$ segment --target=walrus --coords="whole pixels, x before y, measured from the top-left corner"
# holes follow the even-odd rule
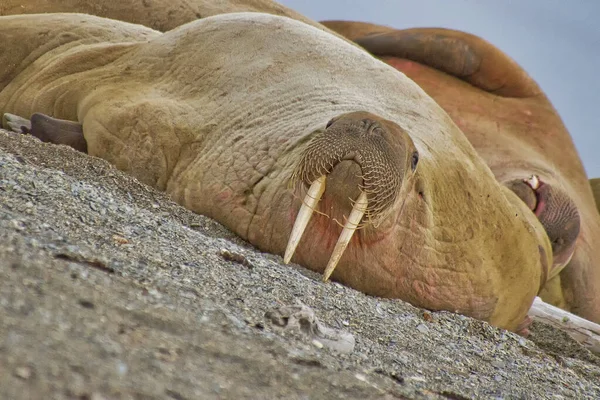
[[[0,8],[0,14],[29,13],[39,11],[51,12],[56,11],[78,11],[143,24],[161,30],[169,29],[200,17],[227,12],[248,10],[253,11],[260,11],[277,15],[285,15],[302,21],[330,32],[334,32],[273,1],[265,0],[230,0],[223,2],[218,2],[203,0],[194,0],[184,4],[160,1],[144,2],[143,7],[138,3],[128,1],[119,3],[100,1],[93,4],[79,0],[73,0],[65,2],[54,0],[46,0],[42,2],[32,1],[22,6],[20,2],[10,1]],[[537,199],[542,193],[546,203],[557,208],[569,206],[574,217],[570,223],[570,229],[565,232],[563,228],[568,224],[557,225],[553,222],[560,213],[545,212],[541,215],[551,239],[553,244],[554,264],[548,276],[550,278],[557,274],[569,258],[572,253],[574,239],[579,231],[578,214],[575,208],[562,191],[547,190],[554,187],[547,184],[533,190],[532,179],[524,180],[517,179],[508,185],[526,201],[531,208],[538,204]],[[344,32],[349,39],[376,32],[385,33],[395,30],[388,27],[352,23],[352,29],[346,29]],[[33,119],[48,118],[45,116],[34,114]],[[561,247],[563,251],[556,251],[557,247]],[[79,149],[82,145],[72,145]],[[548,294],[543,296],[548,301]]]
[[[254,13],[224,14],[192,22],[163,34],[142,26],[80,14],[47,14],[0,17],[0,112],[24,117],[32,124],[23,128],[48,139],[83,137],[88,154],[105,159],[145,183],[167,192],[175,201],[196,212],[212,217],[263,251],[279,255],[320,273],[328,267],[331,278],[371,295],[401,299],[426,309],[456,311],[510,330],[518,330],[552,263],[551,245],[544,228],[517,195],[496,180],[493,174],[452,120],[417,84],[356,46],[309,25],[284,17]],[[47,116],[30,120],[35,113]]]
[[[323,21],[324,25],[354,41],[372,54],[401,71],[418,84],[447,111],[489,166],[499,181],[514,191],[539,218],[551,239],[554,256],[549,280],[541,294],[544,300],[595,322],[600,322],[600,247],[594,245],[600,238],[600,219],[587,176],[569,133],[550,101],[539,86],[516,62],[490,43],[474,35],[450,29],[422,28],[400,30],[361,22],[341,21]]]

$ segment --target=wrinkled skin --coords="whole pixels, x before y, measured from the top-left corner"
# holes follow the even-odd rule
[[[264,251],[283,255],[308,182],[294,178],[294,171],[303,170],[311,146],[322,146],[328,140],[339,140],[339,145],[324,149],[346,149],[326,171],[327,187],[292,260],[313,270],[322,272],[328,261],[359,187],[365,188],[370,202],[380,205],[361,223],[331,277],[371,295],[400,298],[427,309],[456,311],[514,331],[523,320],[552,262],[551,246],[541,224],[514,193],[498,183],[487,166],[445,112],[411,80],[356,47],[322,31],[290,19],[258,14],[229,14],[196,21],[164,34],[143,27],[77,14],[51,14],[0,18],[0,65],[10,67],[0,70],[0,112],[30,117],[35,111],[56,118],[81,123],[89,155],[101,157],[146,183],[169,193],[176,201],[194,211],[212,217]],[[389,171],[395,171],[394,189],[377,200],[373,186],[389,178]],[[367,183],[368,170],[374,182]]]
[[[600,247],[596,245],[600,240],[600,217],[583,167],[568,131],[550,102],[536,83],[511,59],[492,45],[473,35],[451,30],[430,28],[399,30],[360,22],[328,21],[323,24],[354,41],[371,53],[404,73],[418,84],[446,110],[490,167],[498,180],[516,193],[536,215],[544,226],[552,242],[554,259],[547,283],[541,293],[543,299],[595,322],[600,321]],[[540,186],[536,188],[529,180],[532,174],[539,178]]]

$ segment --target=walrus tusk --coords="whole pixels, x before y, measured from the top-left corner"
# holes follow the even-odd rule
[[[367,195],[365,192],[361,192],[361,193],[353,207],[349,217],[335,246],[333,253],[323,274],[323,281],[327,281],[337,265],[338,262],[345,250],[360,222],[368,206]]]
[[[310,187],[295,221],[285,253],[284,258],[284,263],[288,265],[293,255],[311,217],[313,212],[325,189],[326,185],[326,176],[322,175],[313,182]]]
[[[538,179],[537,175],[533,175],[529,178],[524,180],[533,190],[537,190],[539,188],[540,184],[539,177]]]

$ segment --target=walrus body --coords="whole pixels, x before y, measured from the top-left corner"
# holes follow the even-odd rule
[[[600,240],[600,219],[588,180],[569,133],[551,103],[540,88],[528,74],[504,53],[482,39],[466,33],[443,29],[417,29],[399,30],[360,22],[326,21],[325,25],[359,44],[371,53],[404,73],[418,84],[446,110],[493,171],[498,180],[515,190],[541,220],[552,239],[555,265],[548,282],[541,294],[545,300],[596,322],[600,322],[600,247],[594,244]],[[534,191],[527,181],[533,174],[542,185]]]
[[[324,271],[346,218],[357,195],[367,194],[366,216],[344,252],[332,277],[368,294],[404,299],[420,307],[457,311],[514,331],[524,318],[546,275],[552,249],[543,228],[519,198],[496,181],[493,175],[446,113],[413,82],[363,51],[327,33],[291,19],[244,12],[199,20],[163,34],[144,27],[78,14],[29,15],[0,18],[0,65],[13,67],[0,70],[0,112],[30,117],[34,112],[81,123],[89,154],[104,158],[148,184],[168,192],[179,204],[216,219],[264,251],[283,255],[305,189],[318,174],[327,179],[327,189],[294,254],[294,261],[316,271]],[[298,190],[289,190],[290,180],[297,183]]]

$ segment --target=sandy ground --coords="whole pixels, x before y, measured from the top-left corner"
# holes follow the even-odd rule
[[[183,209],[164,196],[114,169],[106,163],[61,146],[45,145],[34,139],[0,130],[0,398],[5,399],[266,399],[403,399],[527,398],[540,399],[600,398],[600,360],[560,332],[537,323],[529,340],[476,320],[446,312],[430,313],[401,302],[370,297],[335,283],[323,284],[317,275],[298,266],[284,266],[280,257],[261,253],[213,221]],[[294,318],[281,314],[297,303],[306,305],[322,323],[318,330],[308,317],[293,327]],[[337,350],[330,348],[327,333],[329,327],[342,337],[343,346]]]

